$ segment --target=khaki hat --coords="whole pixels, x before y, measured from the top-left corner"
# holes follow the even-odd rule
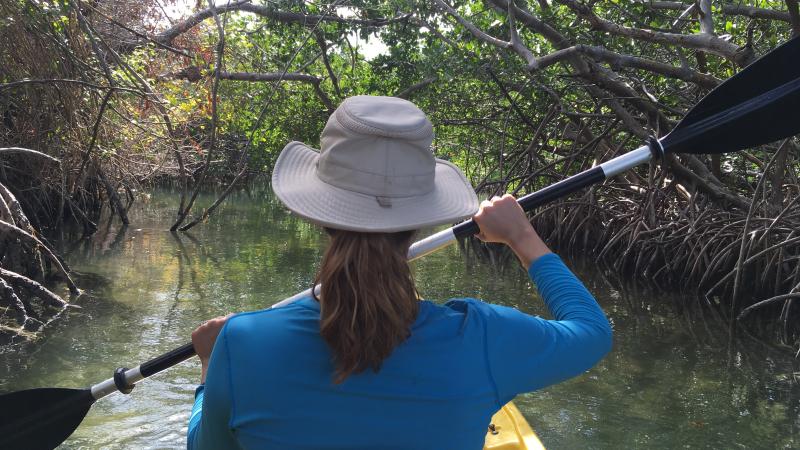
[[[272,174],[272,186],[279,199],[292,211],[316,224],[337,229],[366,232],[395,232],[454,222],[470,217],[478,211],[478,200],[473,188],[459,169],[450,162],[434,158],[430,146],[433,139],[433,127],[423,112],[412,103],[399,98],[375,96],[358,96],[345,99],[330,117],[321,135],[321,151],[296,141],[288,143],[279,156]]]

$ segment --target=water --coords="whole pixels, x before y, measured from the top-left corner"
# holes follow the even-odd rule
[[[35,342],[0,350],[0,393],[34,387],[85,387],[110,377],[117,366],[133,366],[188,341],[191,330],[205,319],[230,312],[264,308],[309,286],[325,241],[319,230],[290,215],[276,203],[268,187],[231,196],[209,222],[186,233],[173,234],[167,231],[176,210],[177,194],[156,190],[148,200],[136,203],[127,230],[115,224],[102,228],[92,239],[77,243],[64,242],[62,250],[86,293],[75,302],[82,307],[70,310]],[[615,350],[586,375],[518,398],[516,402],[548,448],[800,448],[800,373],[789,356],[757,346],[742,345],[729,355],[724,328],[696,314],[671,307],[679,300],[667,293],[629,286],[622,290],[587,263],[576,270],[612,319],[615,331]],[[62,449],[158,449],[185,448],[186,425],[200,369],[194,359],[142,382],[129,396],[114,394],[96,403],[80,427]],[[499,268],[466,256],[455,245],[414,264],[419,290],[429,300],[469,295],[520,308],[528,313],[547,315],[524,273],[513,265]],[[210,204],[211,196],[200,196],[199,205]]]

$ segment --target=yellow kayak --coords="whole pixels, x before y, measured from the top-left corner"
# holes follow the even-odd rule
[[[493,416],[492,421],[487,431],[484,450],[535,450],[544,449],[544,446],[517,407],[511,401]]]

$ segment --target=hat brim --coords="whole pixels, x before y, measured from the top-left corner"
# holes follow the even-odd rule
[[[411,230],[447,223],[453,223],[473,216],[478,211],[478,200],[474,190],[460,170],[450,162],[436,159],[434,189],[427,194],[410,197],[394,197],[390,199],[391,207],[381,206],[376,197],[336,187],[322,181],[316,176],[316,165],[320,152],[294,140],[285,146],[275,165],[272,176],[272,188],[280,200],[294,213],[316,224],[337,229],[365,232],[393,232]]]

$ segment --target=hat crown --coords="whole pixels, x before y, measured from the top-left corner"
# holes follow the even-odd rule
[[[425,113],[412,103],[406,100],[394,97],[374,96],[355,96],[344,100],[336,110],[333,115],[341,124],[354,132],[386,137],[416,139],[433,137],[433,128]]]
[[[436,162],[430,148],[433,138],[433,126],[424,113],[412,103],[399,98],[372,96],[357,96],[346,99],[330,117],[321,135],[320,157],[317,166],[317,176],[323,181],[333,186],[351,191],[382,198],[422,196],[434,189]]]
[[[478,200],[474,190],[462,172],[452,163],[434,158],[431,149],[434,128],[423,112],[407,100],[387,97],[363,97],[346,98],[329,119],[321,136],[321,150],[314,149],[300,142],[292,141],[286,145],[275,163],[272,176],[272,186],[279,199],[294,213],[322,226],[359,232],[395,232],[454,222],[471,216],[477,211]]]

